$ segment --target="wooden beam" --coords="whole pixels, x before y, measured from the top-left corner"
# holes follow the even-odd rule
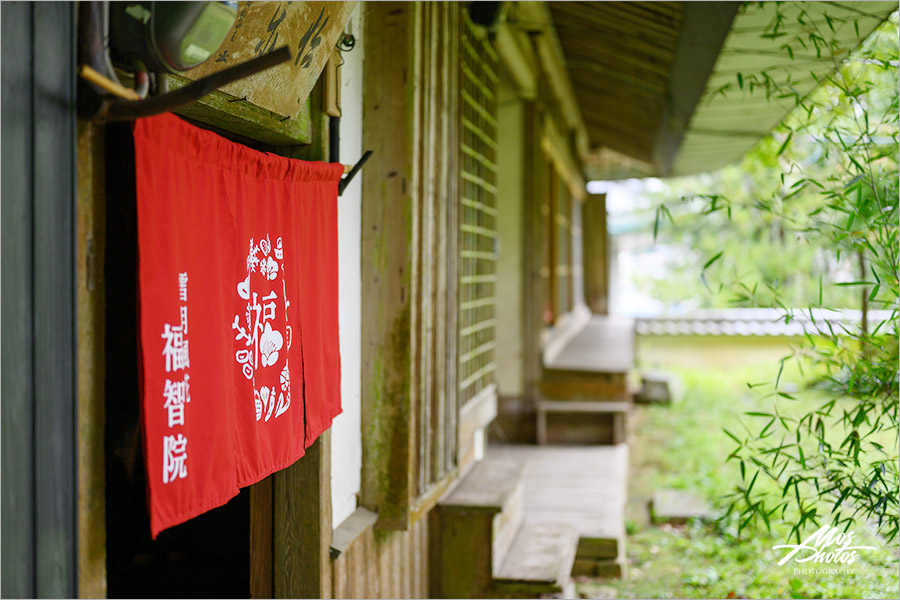
[[[573,156],[565,138],[556,125],[555,120],[545,116],[541,146],[547,154],[564,180],[565,185],[570,188],[573,194],[580,194],[585,185],[579,161]]]
[[[667,95],[667,108],[662,113],[662,118],[658,128],[653,153],[653,159],[659,175],[668,175],[671,171],[687,127],[702,95],[741,3],[689,2],[685,4],[685,12],[670,79],[670,89]],[[702,38],[703,44],[697,43]]]
[[[197,101],[176,111],[179,114],[250,139],[275,145],[309,144],[311,140],[309,98],[304,102],[296,116],[292,118],[285,118],[267,109],[255,105],[248,101],[217,90]],[[192,83],[191,79],[175,74],[168,75],[170,89],[175,90]]]
[[[575,131],[576,151],[579,155],[587,153],[588,141],[587,132],[583,121],[581,109],[576,99],[570,78],[564,54],[551,17],[547,2],[522,2],[517,4],[518,16],[523,22],[528,23],[530,28],[539,32],[535,42],[541,68],[548,79],[549,88],[556,97],[561,107],[566,127]]]
[[[495,41],[495,46],[503,64],[506,68],[515,83],[518,94],[523,99],[532,100],[536,97],[537,89],[535,56],[525,33],[505,22],[499,29]]]

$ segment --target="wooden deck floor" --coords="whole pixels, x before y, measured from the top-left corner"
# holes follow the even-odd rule
[[[565,346],[553,360],[544,365],[547,369],[560,370],[570,370],[606,373],[626,373],[633,367],[635,354],[634,343],[634,334],[635,328],[633,319],[614,318],[594,315],[587,323]]]
[[[524,521],[532,523],[566,523],[574,527],[580,538],[615,543],[620,547],[624,539],[625,509],[627,493],[628,447],[626,443],[613,446],[546,446],[491,444],[488,450],[488,456],[516,458],[524,462]]]

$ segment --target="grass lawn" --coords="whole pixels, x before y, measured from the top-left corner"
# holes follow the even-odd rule
[[[625,580],[582,580],[577,584],[580,597],[665,598],[898,598],[898,542],[880,539],[864,524],[855,525],[856,544],[876,546],[874,551],[861,550],[853,564],[778,563],[786,551],[770,547],[786,542],[789,526],[773,520],[771,533],[762,528],[744,531],[738,539],[736,529],[722,522],[707,524],[695,522],[680,526],[650,524],[647,504],[654,491],[664,488],[688,490],[707,499],[721,515],[721,499],[741,479],[737,464],[724,461],[736,444],[721,431],[724,426],[732,431],[741,431],[741,419],[756,426],[743,412],[769,409],[771,400],[762,402],[746,387],[746,383],[774,379],[772,366],[726,370],[698,369],[674,370],[685,384],[682,401],[669,406],[636,407],[631,424],[631,469],[629,490],[627,555],[629,571]],[[817,401],[814,395],[803,393],[793,408],[800,411]],[[839,569],[845,572],[830,574],[797,571]],[[818,528],[811,526],[801,534],[804,540]],[[793,374],[785,372],[783,380]]]

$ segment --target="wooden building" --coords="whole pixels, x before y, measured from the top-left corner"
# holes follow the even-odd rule
[[[85,12],[73,3],[2,4],[2,284],[2,541],[3,596],[171,596],[368,598],[464,595],[531,595],[562,590],[497,583],[495,561],[514,544],[523,494],[516,470],[494,462],[481,485],[490,496],[475,503],[460,485],[486,453],[488,437],[526,443],[575,430],[570,395],[605,396],[611,403],[593,412],[602,441],[622,442],[620,420],[627,410],[628,331],[606,327],[609,281],[604,197],[587,194],[585,180],[699,172],[736,159],[785,114],[754,101],[727,105],[706,97],[743,59],[751,69],[766,48],[734,53],[772,15],[729,2],[398,2],[266,3],[238,26],[266,31],[271,11],[294,10],[283,35],[295,48],[307,25],[328,10],[330,45],[354,39],[323,57],[293,89],[311,89],[286,111],[272,81],[261,76],[241,88],[222,88],[177,113],[245,145],[296,158],[354,163],[365,149],[375,153],[339,200],[343,414],[298,462],[245,489],[231,503],[149,539],[138,404],[134,164],[128,124],[98,124],[76,118],[76,29]],[[833,10],[861,13],[864,34],[896,8],[892,3],[837,2]],[[190,75],[169,77],[173,90],[189,83]],[[562,540],[568,533],[535,531],[528,534]],[[328,122],[340,114],[340,130]]]

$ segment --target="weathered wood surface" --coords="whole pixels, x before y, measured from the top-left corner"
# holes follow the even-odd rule
[[[250,498],[249,534],[250,546],[250,598],[274,598],[274,566],[273,562],[274,542],[274,503],[273,492],[275,475],[272,475],[253,485],[249,488]]]
[[[34,322],[35,440],[36,533],[37,551],[36,591],[38,596],[67,596],[75,592],[77,585],[76,561],[77,527],[75,521],[77,495],[73,455],[77,450],[75,435],[76,388],[75,377],[74,219],[75,115],[66,108],[74,102],[74,58],[71,53],[75,6],[36,4],[33,30],[35,77],[34,147],[37,163],[34,168]],[[38,40],[56,40],[55,44],[41,44]]]
[[[309,101],[304,102],[297,113],[290,118],[285,118],[270,110],[256,105],[247,100],[220,90],[215,90],[203,98],[176,111],[179,114],[247,138],[274,145],[297,144],[307,144],[311,142],[311,118]],[[192,80],[172,73],[169,77],[169,88],[175,90],[190,84]]]
[[[580,539],[589,541],[580,545],[579,559],[583,550],[591,545],[615,543],[621,553],[624,542],[625,507],[627,490],[628,451],[627,445],[583,447],[508,445],[497,444],[489,447],[488,456],[517,459],[524,462],[525,521],[533,523],[568,523],[575,528]]]
[[[502,511],[522,485],[523,462],[514,458],[497,458],[491,457],[478,462],[441,503],[442,509],[453,508],[465,508],[497,512]]]
[[[545,370],[545,376],[539,386],[540,398],[551,400],[624,401],[627,397],[628,388],[625,374],[612,374],[582,371]]]
[[[626,373],[634,366],[634,320],[599,316],[593,316],[587,324],[559,353],[550,364],[545,365],[545,369],[611,373]]]
[[[653,161],[653,151],[659,124],[666,106],[666,96],[684,8],[678,2],[597,2],[588,4],[548,3],[565,57],[575,96],[582,109],[587,130],[594,145],[601,143],[615,150],[648,162]]]
[[[34,442],[33,321],[34,299],[31,286],[33,251],[32,247],[33,189],[30,175],[34,164],[31,143],[33,73],[31,67],[32,3],[3,3],[0,7],[2,31],[2,84],[7,101],[2,103],[2,137],[3,172],[2,183],[2,333],[2,404],[2,455],[2,556],[2,596],[7,597],[34,597],[35,542],[33,525],[35,512],[33,479],[34,465],[33,448]]]
[[[435,560],[435,580],[431,592],[438,597],[483,597],[493,590],[493,577],[505,559],[521,525],[524,513],[524,490],[521,460],[488,458],[475,464],[454,490],[441,501],[434,519],[438,532],[433,549]]]
[[[626,441],[627,419],[631,404],[627,402],[615,402],[539,400],[536,413],[536,431],[538,444],[554,443],[559,444],[619,444]]]
[[[593,315],[572,338],[568,340],[552,358],[545,363],[542,379],[538,387],[536,410],[536,439],[539,444],[553,443],[576,444],[620,444],[626,440],[626,419],[630,404],[627,376],[634,364],[634,325],[632,320]]]
[[[237,98],[245,98],[254,104],[285,117],[294,117],[314,87],[357,2],[242,2],[238,5],[238,16],[225,41],[214,56],[199,66],[186,72],[188,79],[197,79],[231,66],[241,63],[286,45],[292,52],[291,60],[223,87],[223,91]]]
[[[524,118],[523,145],[527,149],[522,167],[526,177],[523,216],[524,225],[522,238],[524,318],[523,343],[523,374],[525,381],[524,398],[530,398],[541,377],[542,366],[541,341],[543,326],[544,301],[548,296],[549,265],[548,260],[548,243],[545,221],[550,208],[543,212],[546,200],[546,171],[543,167],[544,156],[540,144],[541,134],[540,111],[537,102],[524,102]]]
[[[353,513],[333,531],[331,547],[331,554],[332,558],[337,558],[350,547],[352,543],[368,530],[373,527],[378,518],[376,514],[363,508],[359,508]]]
[[[613,558],[606,559],[584,558],[576,558],[573,565],[572,571],[572,575],[577,577],[580,576],[610,578],[620,578],[625,577],[627,566],[627,560],[624,554]]]
[[[408,531],[380,531],[369,525],[331,564],[333,585],[332,590],[333,598],[426,598],[430,596],[428,586],[431,572],[429,558],[429,519],[421,519],[412,524]]]
[[[362,266],[363,320],[362,382],[363,406],[363,472],[360,503],[379,515],[378,529],[407,529],[438,500],[440,492],[454,476],[457,441],[456,324],[456,96],[457,90],[456,49],[459,9],[454,3],[400,3],[369,4],[366,15],[366,96],[364,104],[364,145],[375,152],[363,172],[363,188],[367,190],[362,215],[362,253],[370,258]]]
[[[365,88],[367,92],[363,107],[364,145],[375,152],[362,173],[366,198],[362,208],[362,255],[371,257],[362,264],[362,295],[367,299],[362,308],[362,381],[363,463],[360,504],[378,514],[381,528],[404,529],[409,527],[408,511],[415,482],[413,475],[413,407],[410,396],[412,321],[411,323],[413,240],[413,129],[407,102],[414,90],[408,73],[414,72],[413,58],[416,4],[374,3],[367,10],[364,40],[366,45]]]
[[[76,283],[77,303],[78,489],[78,592],[80,597],[100,598],[107,595],[106,558],[106,493],[104,441],[105,431],[105,282],[104,270],[106,211],[105,169],[105,134],[102,126],[79,120],[77,127]]]
[[[504,561],[494,575],[495,584],[502,594],[517,591],[529,594],[542,593],[550,594],[561,592],[570,578],[577,542],[577,532],[570,524],[540,523],[526,523],[520,528]]]
[[[492,587],[494,546],[493,537],[495,527],[494,522],[499,513],[493,510],[479,510],[475,508],[448,508],[438,507],[439,529],[439,542],[432,550],[435,554],[435,571],[432,575],[433,579],[433,591],[430,597],[447,598],[476,598],[485,597]]]
[[[3,548],[2,592],[4,596],[74,597],[77,592],[77,449],[75,221],[75,150],[76,144],[74,60],[75,5],[66,3],[3,4],[2,9],[2,73],[7,102],[3,102],[3,279],[3,377],[2,462]]]
[[[539,401],[539,411],[550,412],[591,413],[596,414],[619,413],[630,411],[631,405],[626,402],[595,402],[573,401]]]
[[[305,456],[289,467],[274,474],[274,597],[301,598],[331,598],[331,575],[330,552],[332,528],[330,491],[331,465],[330,430],[326,430],[307,450]]]
[[[538,411],[536,421],[536,434],[538,444],[582,445],[612,445],[624,443],[626,439],[626,413],[622,412],[606,413],[583,413]]]
[[[420,31],[416,53],[419,58],[416,76],[420,81],[416,125],[416,152],[414,168],[414,186],[420,199],[414,216],[413,235],[417,247],[413,262],[413,293],[418,300],[413,306],[412,315],[414,325],[412,386],[419,406],[417,413],[418,428],[417,495],[420,499],[436,486],[443,486],[456,465],[458,399],[457,374],[457,323],[458,203],[458,101],[459,7],[449,3],[426,3],[421,6]]]

